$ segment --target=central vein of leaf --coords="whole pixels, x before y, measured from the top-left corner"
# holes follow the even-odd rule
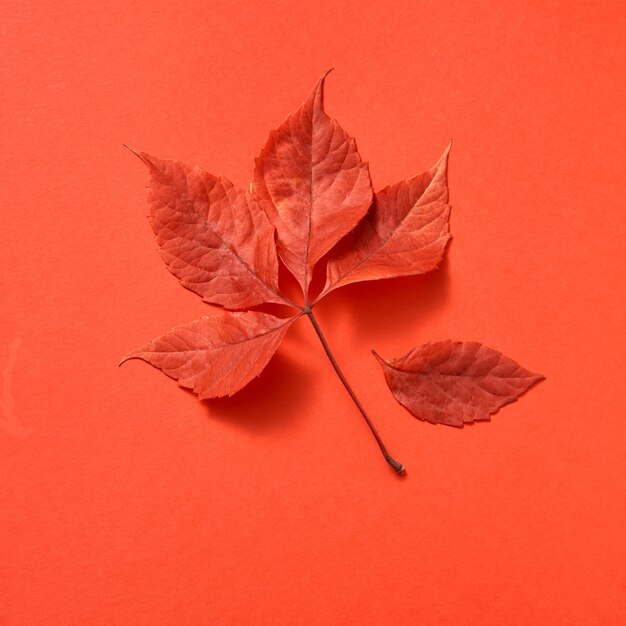
[[[309,171],[309,201],[308,222],[308,226],[306,242],[305,265],[304,270],[304,294],[305,304],[308,308],[309,300],[308,296],[309,278],[309,264],[310,244],[312,225],[313,199],[313,155],[315,119],[315,110],[313,108],[311,122],[311,131]]]

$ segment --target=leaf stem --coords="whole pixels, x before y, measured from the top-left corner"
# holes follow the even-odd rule
[[[361,413],[372,433],[386,461],[394,470],[397,474],[404,474],[405,469],[403,465],[392,457],[388,452],[381,438],[369,417],[338,365],[323,334],[321,329],[309,306],[305,307],[304,312],[308,317],[316,332],[327,356],[337,375],[355,404]]]

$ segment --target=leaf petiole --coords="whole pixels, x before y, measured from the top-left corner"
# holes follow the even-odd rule
[[[307,316],[311,322],[329,360],[337,375],[355,404],[361,413],[372,433],[386,461],[398,475],[404,474],[405,470],[404,466],[389,454],[380,436],[368,415],[345,377],[333,355],[318,323],[310,307],[306,307],[303,311]]]

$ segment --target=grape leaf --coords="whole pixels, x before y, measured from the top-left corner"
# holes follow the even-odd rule
[[[422,420],[459,427],[480,420],[487,420],[503,406],[514,401],[533,385],[544,378],[527,370],[514,361],[495,350],[475,342],[448,341],[425,344],[396,359],[384,360],[373,350],[383,369],[387,383],[395,398],[415,416]]]
[[[162,160],[132,149],[148,168],[149,219],[166,266],[182,285],[198,294],[211,308],[206,316],[175,328],[127,355],[122,362],[140,358],[206,399],[234,394],[263,371],[291,325],[300,317],[308,317],[335,371],[364,418],[388,464],[399,474],[405,470],[388,452],[376,428],[342,372],[313,313],[314,306],[335,289],[356,282],[413,275],[431,271],[439,265],[450,237],[447,173],[449,146],[432,169],[373,193],[367,163],[360,158],[354,140],[323,109],[323,89],[326,72],[303,104],[273,131],[256,161],[250,191],[240,189],[226,179],[177,161]],[[499,353],[475,343],[443,342],[423,346],[396,360],[380,361],[394,396],[420,419],[454,425],[485,419],[541,379]],[[293,303],[279,288],[279,266],[282,261],[302,288],[303,304]],[[309,289],[314,269],[323,256],[327,258],[327,281],[322,291],[311,303]],[[281,317],[250,309],[275,303],[291,307],[291,317]]]

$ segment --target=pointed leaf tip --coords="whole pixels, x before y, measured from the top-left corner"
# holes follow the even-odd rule
[[[146,162],[144,157],[148,155],[132,147],[127,144],[123,144],[123,148],[124,147],[128,150],[134,155],[145,163]]]
[[[136,149],[131,147],[127,144],[122,144],[126,148],[146,165],[150,169],[157,169],[162,160],[147,153]]]
[[[373,355],[379,362],[384,363],[385,361],[377,352],[375,349],[372,349],[371,352]]]
[[[323,84],[325,80],[328,76],[330,73],[334,71],[334,68],[332,67],[327,70],[324,73],[321,77],[319,81],[319,83]]]

